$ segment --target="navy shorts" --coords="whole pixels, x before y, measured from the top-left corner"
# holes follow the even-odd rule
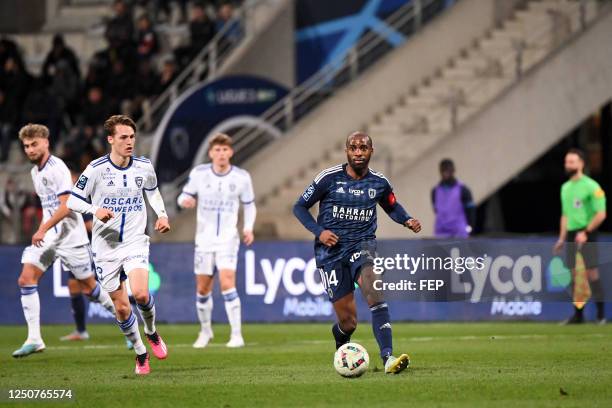
[[[340,260],[322,267],[318,269],[320,274],[322,284],[332,304],[355,290],[355,285],[364,266],[373,265],[376,254],[370,250],[362,250],[350,254]]]

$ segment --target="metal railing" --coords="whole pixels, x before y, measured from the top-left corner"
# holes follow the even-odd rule
[[[162,94],[156,97],[152,102],[146,100],[143,104],[143,115],[138,122],[138,129],[146,133],[152,132],[159,124],[166,110],[178,97],[184,91],[196,83],[215,78],[219,69],[227,58],[246,38],[252,34],[252,28],[249,22],[253,9],[266,0],[248,0],[237,10],[232,18],[224,24],[222,28],[214,37],[193,59],[181,72]]]
[[[382,57],[389,53],[393,48],[387,41],[387,36],[370,31],[366,34],[349,50],[347,54],[329,63],[319,71],[290,92],[287,96],[275,104],[260,116],[261,122],[265,122],[286,133],[294,124],[331,96],[339,89],[356,79]],[[392,14],[385,22],[388,28],[389,34],[396,31],[407,37],[419,30],[421,26],[433,18],[444,8],[445,2],[440,0],[413,0]],[[254,125],[241,129],[232,136],[234,140],[234,161],[238,164],[276,138],[260,126]]]
[[[322,102],[332,96],[334,92],[357,78],[381,58],[393,50],[386,37],[369,31],[345,55],[329,63],[265,112],[260,116],[261,120],[278,128],[285,132]],[[444,9],[445,0],[413,0],[391,14],[384,22],[390,29],[407,37],[417,31]],[[232,136],[234,143],[234,155],[232,161],[239,164],[256,151],[275,139],[261,127],[255,125],[242,128]],[[189,171],[178,176],[174,181],[163,186],[164,196],[169,198],[167,205],[171,207],[176,196],[180,191],[180,186],[186,182]]]

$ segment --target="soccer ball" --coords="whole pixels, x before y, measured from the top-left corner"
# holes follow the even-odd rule
[[[344,377],[351,378],[359,377],[367,371],[369,364],[369,356],[365,348],[359,344],[355,343],[348,343],[341,346],[336,352],[334,356],[334,367],[339,374]]]

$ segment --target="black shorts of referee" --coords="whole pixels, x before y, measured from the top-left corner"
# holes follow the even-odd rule
[[[597,235],[596,231],[587,234],[587,241],[580,249],[575,241],[575,238],[578,233],[585,230],[577,230],[575,231],[568,231],[566,241],[566,265],[571,269],[575,269],[576,261],[576,253],[580,251],[584,260],[586,270],[587,269],[591,269],[599,267],[598,254]]]

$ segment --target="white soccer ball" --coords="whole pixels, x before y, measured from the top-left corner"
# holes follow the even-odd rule
[[[348,343],[341,346],[336,352],[334,356],[334,368],[341,376],[351,378],[359,377],[365,373],[369,366],[369,356],[365,348],[359,344],[355,343]]]

